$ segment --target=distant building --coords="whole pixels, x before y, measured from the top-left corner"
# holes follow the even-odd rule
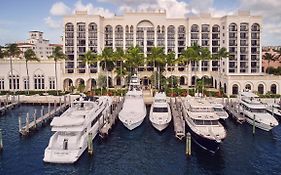
[[[25,41],[27,42],[18,42],[17,44],[20,49],[22,52],[23,53],[28,49],[32,49],[36,54],[39,59],[44,60],[48,59],[49,56],[52,55],[53,49],[57,46],[63,47],[63,45],[59,44],[51,44],[48,42],[50,41],[43,38],[43,32],[39,31],[30,31],[29,34],[29,38]],[[23,57],[23,55],[20,56]]]

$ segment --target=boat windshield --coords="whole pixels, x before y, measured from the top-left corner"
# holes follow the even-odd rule
[[[190,111],[193,112],[212,112],[215,110],[212,108],[206,108],[203,107],[199,108],[191,108]]]
[[[166,107],[154,107],[153,110],[153,112],[164,113],[168,112],[168,108]]]
[[[215,113],[216,112],[220,112],[224,111],[223,108],[214,108]]]
[[[193,120],[196,125],[219,125],[219,124],[218,120],[194,120],[196,119]]]
[[[256,113],[266,113],[268,112],[264,109],[250,109],[251,112]]]

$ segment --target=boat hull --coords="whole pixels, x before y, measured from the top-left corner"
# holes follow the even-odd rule
[[[143,119],[137,122],[133,123],[122,122],[125,127],[130,130],[132,130],[136,128],[141,125],[144,119],[143,117]]]
[[[206,138],[199,135],[195,132],[188,126],[188,129],[191,134],[193,140],[197,145],[206,150],[212,153],[216,153],[219,150],[221,142],[218,142],[218,141]]]
[[[159,131],[161,132],[162,131],[166,128],[168,128],[166,127],[170,124],[168,123],[159,124],[151,121],[153,127]]]
[[[273,126],[268,125],[264,123],[256,121],[255,123],[255,127],[256,127],[265,131],[269,131],[274,128],[273,127]],[[246,120],[248,124],[253,125],[254,121],[253,123],[254,120],[252,118],[246,117]]]

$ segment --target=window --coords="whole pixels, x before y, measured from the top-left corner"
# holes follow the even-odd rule
[[[18,90],[19,88],[19,76],[18,75],[14,75],[12,79],[12,77],[10,74],[9,79],[9,89],[14,90]],[[13,84],[12,82],[13,80]]]
[[[45,86],[44,75],[35,75],[34,78],[34,89],[36,90],[41,89],[45,89]]]
[[[168,108],[166,107],[154,107],[153,110],[153,112],[162,113],[168,112]]]
[[[1,78],[0,81],[0,90],[4,90],[4,78]]]
[[[55,88],[55,79],[56,78],[52,77],[50,78],[49,79],[49,89],[54,90]]]
[[[24,90],[30,89],[28,78],[24,78]]]

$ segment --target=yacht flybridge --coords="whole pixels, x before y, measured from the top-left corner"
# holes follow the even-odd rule
[[[88,134],[92,132],[92,139],[94,139],[97,133],[99,128],[104,124],[104,118],[110,110],[110,106],[112,105],[112,97],[100,97],[94,101],[86,98],[87,97],[80,97],[80,99],[72,103],[70,108],[59,117],[56,117],[52,120],[51,125],[52,129],[55,133],[50,138],[48,146],[45,150],[45,152],[43,161],[51,163],[75,163],[87,147]]]
[[[249,91],[244,91],[246,92],[241,92],[239,95],[239,105],[241,113],[245,116],[246,120],[249,124],[253,125],[253,124],[255,120],[255,126],[263,130],[268,131],[272,129],[278,125],[278,121],[269,113],[268,113],[266,109],[268,107],[260,101],[257,97],[259,97],[257,95]]]
[[[150,114],[149,118],[151,122],[154,127],[155,128],[160,131],[164,130],[169,124],[171,120],[171,112],[170,107],[168,103],[166,98],[166,94],[163,92],[158,92],[160,93],[156,93],[153,103],[151,107]]]
[[[139,78],[135,75],[133,75],[130,80],[129,87],[129,91],[126,93],[125,98],[123,105],[123,109],[120,111],[119,116],[120,121],[130,130],[132,130],[139,126],[143,121],[146,115],[146,107],[144,101],[143,94],[142,90],[140,86],[140,82]]]
[[[220,145],[225,138],[226,136],[226,131],[225,129],[219,122],[220,117],[218,116],[214,110],[213,106],[209,101],[204,98],[197,97],[193,97],[187,96],[183,102],[184,112],[183,112],[185,120],[188,126],[188,130],[190,131],[192,137],[196,144],[197,144],[204,149],[214,153],[218,150],[219,150]]]
[[[212,99],[207,100],[212,104],[215,112],[220,118],[220,119],[225,120],[229,117],[228,113],[224,110],[224,108],[223,104],[219,103],[218,103],[214,100]]]

